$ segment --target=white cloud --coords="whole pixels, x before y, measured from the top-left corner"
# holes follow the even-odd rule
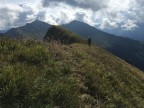
[[[69,11],[73,9],[72,8],[66,5],[59,4],[59,6],[57,7],[49,7],[44,9],[43,11],[44,15],[43,19],[40,18],[40,20],[45,20],[43,21],[47,22],[51,24],[55,24],[55,25],[67,23],[75,19],[75,9],[72,10],[74,11]],[[40,11],[39,14],[41,13]]]
[[[118,24],[115,22],[113,22],[108,19],[103,19],[103,21],[100,27],[102,29],[111,29],[118,28]]]
[[[19,18],[20,13],[23,12],[23,9],[20,7],[16,5],[10,4],[6,4],[0,3],[0,22],[1,20],[0,25],[0,29],[5,29],[5,28],[14,26],[14,25]]]
[[[121,25],[121,28],[125,30],[132,30],[139,27],[136,25],[136,21],[128,19],[128,20],[125,24]]]
[[[100,0],[102,1],[96,0],[42,0],[42,3],[44,7],[48,7],[48,6],[52,5],[56,6],[57,4],[61,3],[69,5],[73,7],[77,7],[87,9],[91,9],[95,11],[99,10],[99,9],[107,7],[107,2],[110,0]]]
[[[144,17],[144,11],[141,10],[140,4],[142,4],[144,3],[140,0],[125,0],[127,1],[119,0],[100,0],[102,1],[96,0],[42,0],[43,6],[46,8],[52,5],[54,7],[60,6],[58,5],[61,4],[66,5],[69,7],[73,7],[78,8],[78,9],[74,11],[74,9],[69,8],[68,11],[69,11],[68,15],[70,13],[73,14],[73,12],[76,12],[75,17],[76,20],[81,20],[85,22],[91,24],[89,25],[94,25],[99,27],[102,29],[106,29],[104,28],[110,29],[119,28],[123,25],[124,27],[124,24],[122,24],[128,20],[126,19],[135,20],[137,21],[135,23],[142,21],[142,17]],[[56,21],[55,17],[54,19],[53,17],[54,22],[59,24],[60,21]],[[67,20],[67,17],[66,19],[60,18],[61,22],[66,22],[62,20]],[[133,29],[137,27],[134,27],[134,24],[130,23],[132,28]],[[79,8],[83,10],[83,12],[78,11]],[[126,30],[131,30],[130,28]],[[53,11],[53,10],[54,9],[50,10]],[[67,22],[71,20],[66,21]],[[60,12],[55,12],[58,13]],[[55,15],[57,15],[56,13]]]
[[[0,25],[0,29],[2,29],[19,26],[23,25],[28,22],[35,21],[33,20],[38,19],[47,22],[51,24],[62,24],[67,23],[73,20],[79,20],[87,23],[91,25],[99,27],[102,29],[112,29],[116,28],[130,30],[137,28],[137,23],[144,23],[144,9],[143,4],[144,6],[144,0],[92,0],[35,0],[34,4],[25,3],[21,3],[20,5],[9,3],[4,3],[4,0],[0,1],[0,21],[1,21]]]
[[[36,1],[38,2],[35,1],[35,4],[27,3],[26,2],[24,3],[16,4],[12,3],[8,3],[5,1],[0,1],[0,21],[1,21],[0,25],[0,29],[6,29],[14,27],[21,26],[29,22],[31,22],[35,20],[40,17],[41,14],[39,8],[41,7],[39,3],[40,3],[40,0]]]

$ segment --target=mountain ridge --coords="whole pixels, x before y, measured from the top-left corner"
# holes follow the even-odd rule
[[[138,23],[137,25],[138,27],[134,29],[130,30],[126,30],[112,29],[104,29],[103,31],[107,32],[108,33],[114,34],[118,36],[125,37],[129,37],[129,38],[143,42],[144,42],[144,35],[143,37],[144,31],[144,24],[143,23],[141,24]]]

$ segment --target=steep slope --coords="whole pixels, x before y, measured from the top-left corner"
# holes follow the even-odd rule
[[[51,26],[48,30],[45,37],[44,36],[44,41],[55,41],[66,44],[69,44],[77,42],[80,43],[86,43],[86,42],[82,37],[67,30],[66,30],[59,26]]]
[[[45,35],[47,31],[50,26],[50,25],[44,22],[37,20],[31,23],[29,23],[21,27],[15,28],[13,28],[9,30],[5,33],[5,35],[15,38],[30,38],[43,39],[43,38]]]
[[[70,45],[58,44],[54,42],[46,43],[42,43],[38,41],[28,40],[12,40],[8,39],[0,38],[0,43],[4,42],[4,45],[0,47],[1,56],[0,63],[0,107],[5,108],[15,108],[19,107],[24,108],[32,107],[45,108],[45,107],[52,108],[57,108],[55,107],[64,108],[95,108],[99,107],[106,108],[144,108],[144,73],[120,59],[114,56],[100,48],[96,46],[89,47],[85,44],[80,44],[76,43]]]
[[[129,63],[137,67],[142,70],[144,70],[144,43],[142,43],[138,41],[127,38],[115,36],[101,31],[89,25],[82,22],[76,21],[74,21],[68,24],[62,26],[71,31],[80,35],[85,38],[91,37],[93,42],[94,43],[105,49],[115,55],[123,59]]]

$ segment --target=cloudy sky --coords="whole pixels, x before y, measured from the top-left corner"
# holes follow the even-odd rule
[[[55,25],[68,23],[74,20],[77,20],[85,22],[100,29],[114,29],[129,30],[133,30],[139,27],[138,24],[140,23],[144,23],[144,0],[0,0],[0,30],[7,29],[13,27],[21,26],[29,22],[31,22],[37,19],[52,24],[57,24]]]

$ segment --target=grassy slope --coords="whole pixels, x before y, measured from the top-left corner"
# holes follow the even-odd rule
[[[52,41],[50,40],[54,41],[58,41],[65,44],[69,44],[78,42],[79,43],[86,43],[86,41],[82,38],[80,38],[82,37],[74,33],[64,29],[62,27],[58,26],[51,26],[48,30],[45,37],[44,36],[44,40],[48,41]]]
[[[112,55],[98,47],[94,46],[93,45],[90,49],[87,45],[81,44],[62,45],[54,43],[46,43],[44,44],[37,41],[25,40],[20,41],[0,38],[0,43],[4,42],[4,44],[0,46],[0,53],[1,51],[0,60],[0,106],[4,108],[14,108],[18,107],[25,108],[29,107],[32,108],[52,108],[58,106],[61,108],[85,108],[83,107],[92,108],[100,107],[103,108],[144,108],[144,73],[128,64],[122,60]]]

